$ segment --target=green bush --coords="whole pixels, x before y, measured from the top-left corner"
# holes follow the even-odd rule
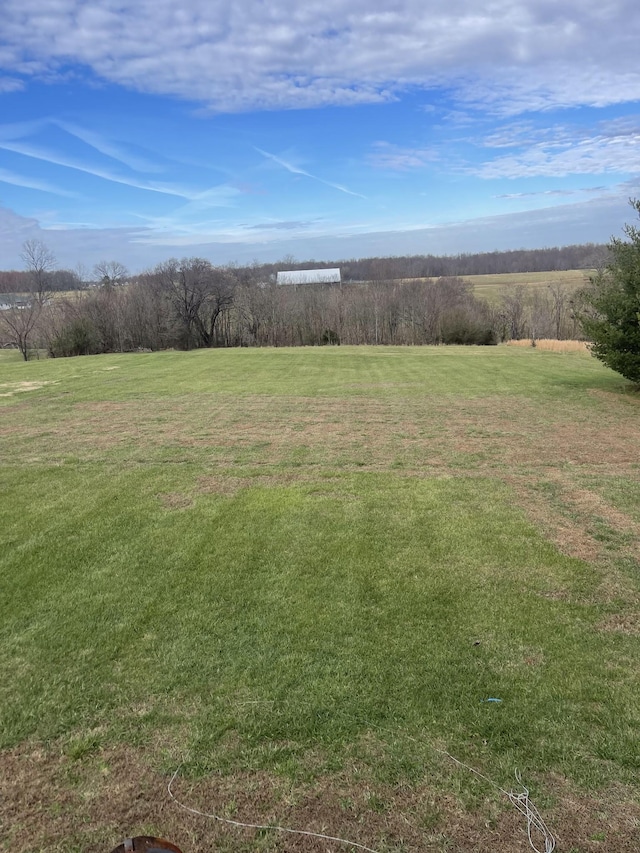
[[[441,341],[445,344],[472,345],[495,345],[497,341],[494,330],[490,325],[475,317],[471,313],[464,310],[448,312],[443,318],[441,330]]]
[[[49,350],[52,357],[64,357],[95,354],[99,353],[101,349],[98,334],[92,322],[85,318],[80,318],[71,321],[54,337],[50,344]]]

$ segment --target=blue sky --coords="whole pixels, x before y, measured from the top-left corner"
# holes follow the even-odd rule
[[[383,254],[450,253],[608,241],[631,216],[628,197],[640,195],[640,15],[636,0],[446,0],[322,0],[181,0],[0,0],[0,268],[21,267],[20,250],[25,239],[43,239],[65,267],[114,259],[137,271],[172,256],[200,255],[219,263],[298,258],[334,259]]]

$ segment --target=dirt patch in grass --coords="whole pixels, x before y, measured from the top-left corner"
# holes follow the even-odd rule
[[[21,393],[36,390],[51,384],[57,384],[57,380],[51,380],[47,381],[28,381],[5,383],[0,383],[0,397],[10,397],[17,393]]]
[[[584,525],[563,515],[546,494],[536,488],[537,482],[527,478],[508,475],[505,479],[512,488],[518,502],[534,525],[544,532],[545,537],[556,545],[561,552],[569,556],[589,562],[597,560],[601,553],[601,544],[588,533]]]
[[[610,405],[619,405],[621,404],[635,406],[640,406],[640,393],[637,386],[628,386],[629,393],[623,395],[602,389],[589,389],[589,395],[597,399],[601,400]]]
[[[620,613],[612,614],[598,624],[598,629],[604,631],[624,634],[634,636],[640,636],[640,612],[635,612],[631,613]]]
[[[580,471],[640,477],[637,449],[640,445],[640,424],[635,399],[630,406],[626,396],[610,395],[587,406],[573,402],[551,407],[518,397],[497,395],[477,398],[411,396],[375,398],[356,396],[348,398],[197,394],[159,401],[137,400],[76,404],[56,420],[39,423],[18,411],[4,418],[5,458],[15,463],[29,447],[29,459],[54,462],[67,457],[91,460],[145,461],[206,460],[208,472],[194,483],[197,492],[232,496],[244,488],[310,482],[338,472],[392,471],[407,476],[488,476],[507,482],[530,519],[564,553],[591,562],[601,559],[607,547],[631,557],[638,552],[640,525],[579,483]],[[160,499],[169,510],[189,506],[194,494],[161,495]],[[616,541],[604,542],[603,525],[619,534]],[[538,486],[551,483],[552,492]]]
[[[169,776],[153,769],[142,752],[123,746],[101,750],[76,761],[57,750],[31,746],[0,753],[0,824],[3,828],[2,849],[14,853],[83,851],[87,853],[107,853],[126,837],[141,834],[161,835],[175,842],[186,853],[221,851],[338,851],[352,848],[312,837],[233,827],[180,809],[167,795]],[[455,796],[440,791],[427,780],[417,785],[384,785],[356,776],[337,774],[298,784],[262,771],[225,776],[214,775],[192,782],[179,776],[173,784],[174,795],[187,806],[243,822],[282,825],[346,838],[377,850],[450,851],[473,853],[482,850],[510,853],[529,850],[524,819],[504,798],[496,799],[490,790],[476,812],[465,810]],[[601,851],[608,853],[636,853],[639,843],[640,807],[632,792],[620,787],[592,795],[575,792],[563,778],[548,776],[543,786],[556,803],[543,816],[560,842],[560,850]]]
[[[547,531],[549,537],[566,554],[590,561],[603,557],[603,540],[595,535],[598,525],[621,535],[621,544],[617,550],[639,558],[640,524],[628,515],[612,506],[599,494],[578,484],[583,468],[544,470],[542,478],[525,476],[516,473],[502,477],[513,489],[520,503],[534,523]],[[632,466],[602,465],[598,472],[602,476],[622,476],[633,478],[639,476]]]
[[[635,606],[640,597],[636,583],[616,565],[615,558],[621,558],[637,562],[640,551],[640,526],[627,516],[607,504],[599,495],[577,486],[572,471],[546,471],[543,481],[515,475],[504,478],[512,489],[518,503],[532,522],[562,553],[597,566],[600,574],[600,581],[595,591],[585,601],[596,603],[626,602],[625,606]],[[596,531],[600,522],[613,526],[625,535],[619,543],[608,538],[597,538]],[[545,597],[561,600],[576,600],[566,589],[561,587],[544,593]],[[620,615],[610,618],[610,630],[621,630],[619,620],[627,618]]]
[[[584,489],[574,488],[566,491],[565,498],[580,514],[594,516],[602,520],[615,530],[635,536],[640,536],[640,525],[634,521],[627,515],[613,508],[599,495],[592,491]]]
[[[165,508],[174,510],[179,509],[184,509],[193,506],[194,502],[192,497],[187,494],[175,492],[160,494],[159,498],[162,504]]]
[[[213,454],[222,465],[294,466],[300,475],[303,468],[363,468],[382,471],[391,467],[420,471],[445,468],[508,473],[530,467],[537,470],[569,464],[601,466],[637,465],[636,447],[640,446],[640,424],[635,407],[604,405],[598,414],[582,407],[537,405],[530,400],[500,396],[466,399],[455,397],[323,398],[216,395],[196,395],[192,397],[158,401],[95,402],[78,404],[53,422],[39,423],[24,417],[14,424],[7,418],[6,430],[19,426],[16,435],[40,460],[65,455],[94,460],[116,451],[141,461],[158,453]]]

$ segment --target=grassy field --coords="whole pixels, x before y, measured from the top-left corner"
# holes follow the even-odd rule
[[[187,852],[348,849],[319,839],[235,828],[178,809],[165,790],[176,767],[175,795],[192,807],[250,823],[277,823],[351,839],[379,851],[525,851],[526,823],[499,790],[441,754],[444,749],[510,791],[518,769],[565,853],[640,849],[640,508],[640,396],[586,352],[557,352],[528,348],[353,348],[341,347],[115,355],[21,363],[15,353],[0,352],[0,850],[107,852],[126,836],[150,832],[170,837]]]
[[[508,292],[519,286],[525,287],[526,292],[533,290],[545,290],[554,285],[561,285],[569,291],[574,291],[587,285],[591,276],[595,275],[596,270],[567,270],[561,271],[475,275],[460,276],[463,280],[473,285],[473,292],[475,296],[483,298],[492,303],[498,302],[502,293]],[[399,281],[424,281],[435,282],[438,278],[427,278],[423,279],[405,279]]]
[[[489,301],[494,302],[498,300],[501,292],[520,286],[526,287],[527,291],[531,289],[545,289],[552,285],[561,285],[572,291],[587,285],[591,275],[595,274],[595,270],[570,270],[564,271],[486,275],[464,276],[464,280],[473,284],[473,291],[476,296],[485,298]]]

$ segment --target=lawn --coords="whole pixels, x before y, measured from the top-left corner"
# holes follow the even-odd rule
[[[180,810],[167,796],[166,784],[179,766],[173,792],[192,807],[241,821],[292,826],[346,838],[380,851],[523,851],[529,849],[525,822],[498,789],[442,754],[448,752],[509,791],[517,769],[564,851],[636,851],[640,846],[640,559],[640,395],[587,353],[517,348],[356,348],[338,347],[114,355],[20,363],[15,353],[0,352],[0,850],[39,851],[108,851],[126,836],[148,832],[172,838],[185,852],[349,849],[312,838],[236,828]]]

